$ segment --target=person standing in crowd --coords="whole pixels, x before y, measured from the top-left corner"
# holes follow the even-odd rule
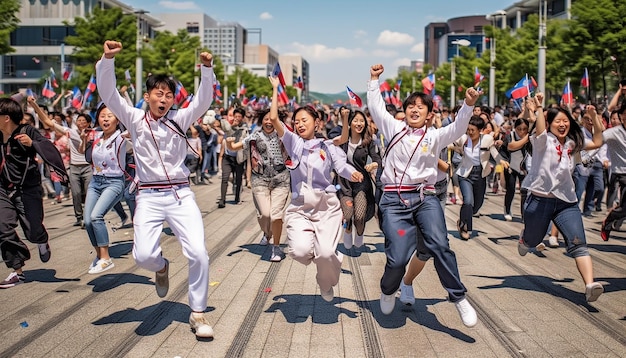
[[[73,206],[76,222],[72,225],[84,227],[83,214],[83,206],[87,192],[87,189],[92,177],[92,169],[89,163],[86,161],[84,153],[80,153],[78,149],[81,142],[81,133],[86,129],[90,127],[92,121],[89,114],[79,113],[75,122],[76,128],[65,127],[50,119],[48,116],[36,102],[34,97],[28,97],[28,102],[35,111],[40,121],[45,125],[56,130],[58,132],[65,132],[69,138],[70,157],[69,170],[70,188],[72,196]]]
[[[159,242],[164,220],[182,243],[183,252],[189,263],[189,304],[192,311],[189,318],[191,328],[199,338],[213,338],[214,332],[203,312],[207,309],[209,270],[209,259],[205,246],[202,216],[189,185],[189,171],[184,164],[187,145],[183,128],[187,128],[207,111],[213,99],[213,82],[212,55],[206,52],[200,53],[201,71],[201,82],[195,97],[187,108],[169,111],[174,104],[175,82],[165,75],[150,75],[146,82],[146,92],[143,97],[148,106],[147,112],[129,105],[116,89],[114,58],[122,49],[122,44],[115,41],[105,41],[103,55],[96,65],[96,75],[99,93],[105,103],[129,131],[134,150],[138,188],[136,214],[134,220],[134,240],[133,255],[138,266],[154,272],[157,295],[162,298],[166,296],[169,289],[169,262],[163,256]]]
[[[504,219],[511,222],[513,219],[511,208],[516,191],[517,183],[521,185],[527,173],[525,163],[527,152],[527,148],[529,141],[529,120],[522,118],[518,118],[514,124],[514,130],[504,137],[504,142],[500,149],[503,159],[509,163],[508,169],[504,171],[505,184],[504,213]],[[527,190],[520,188],[521,202],[520,209],[522,221],[524,217],[523,206],[527,196]]]
[[[479,92],[470,87],[466,92],[465,102],[458,114],[454,123],[436,130],[426,127],[427,121],[432,117],[433,101],[431,96],[418,92],[412,94],[402,103],[407,120],[399,121],[387,112],[380,92],[379,79],[384,70],[383,64],[371,65],[367,97],[369,109],[373,119],[386,138],[390,138],[383,160],[383,172],[381,179],[384,185],[384,192],[379,205],[383,219],[382,226],[385,237],[385,252],[387,260],[380,284],[381,290],[380,307],[383,314],[391,314],[395,306],[395,295],[401,283],[411,256],[417,253],[421,261],[426,261],[433,256],[436,271],[442,284],[448,293],[450,301],[454,303],[464,325],[471,327],[477,324],[477,314],[465,296],[467,290],[461,281],[455,254],[450,248],[447,236],[444,215],[437,197],[435,187],[438,156],[441,150],[461,136],[466,129],[472,108],[479,96]]]
[[[607,144],[610,161],[611,177],[613,181],[619,185],[620,191],[619,206],[611,209],[602,223],[601,230],[601,237],[604,241],[608,241],[611,231],[617,229],[626,217],[626,122],[626,104],[622,104],[618,111],[619,116],[621,123],[603,132],[603,141]]]
[[[489,134],[480,134],[485,124],[484,119],[479,116],[472,116],[467,127],[467,132],[454,142],[453,148],[463,156],[457,170],[459,177],[459,184],[463,199],[463,203],[460,210],[460,217],[457,222],[457,226],[461,239],[466,240],[470,239],[473,228],[473,215],[477,214],[482,206],[485,196],[487,184],[487,178],[491,171],[489,160],[491,156],[506,169],[508,169],[508,163],[502,159],[495,145],[493,137]]]
[[[290,172],[292,197],[285,214],[285,221],[287,233],[289,254],[295,260],[306,265],[312,262],[317,266],[317,280],[322,298],[329,303],[334,297],[334,287],[339,281],[343,255],[336,250],[342,235],[342,219],[341,209],[335,186],[332,182],[331,173],[334,169],[338,175],[356,182],[363,181],[363,175],[347,163],[345,152],[331,143],[333,141],[315,137],[315,124],[319,114],[312,106],[304,106],[296,109],[293,115],[294,132],[288,131],[278,117],[278,86],[280,82],[277,77],[269,76],[273,88],[272,103],[270,109],[270,118],[277,133],[291,159]]]
[[[242,189],[243,176],[245,168],[246,158],[244,150],[234,151],[228,149],[225,142],[222,142],[222,165],[221,196],[218,204],[218,208],[224,208],[228,184],[231,174],[234,174],[234,184],[235,204],[240,204],[240,196]],[[228,137],[234,137],[236,142],[240,141],[247,136],[248,132],[247,127],[242,125],[242,121],[245,115],[245,110],[242,108],[236,108],[233,110],[232,133],[227,134]]]
[[[581,150],[580,155],[580,162],[576,164],[573,176],[575,185],[576,196],[579,203],[582,201],[582,212],[584,217],[592,217],[595,206],[594,198],[599,194],[604,192],[604,179],[603,168],[606,162],[608,162],[607,155],[607,149],[604,145],[596,149],[590,150]],[[584,136],[588,140],[592,140],[594,131],[592,117],[586,112],[582,117],[581,125]]]
[[[188,143],[187,150],[187,156],[185,162],[185,164],[191,172],[195,173],[195,178],[194,176],[193,183],[197,185],[202,182],[202,169],[203,157],[202,143],[200,137],[200,132],[193,125],[187,130],[186,134]]]
[[[263,232],[263,236],[260,242],[261,245],[267,245],[271,241],[273,245],[270,258],[272,262],[282,261],[283,253],[279,246],[282,233],[283,219],[284,213],[289,203],[290,193],[290,174],[286,165],[289,161],[288,155],[276,131],[270,116],[270,109],[258,111],[257,125],[260,129],[247,136],[241,142],[236,142],[234,137],[227,138],[226,143],[230,150],[235,151],[242,149],[247,152],[250,159],[252,192],[254,204],[256,208],[258,222]],[[277,111],[280,122],[283,123],[287,112]]]
[[[585,144],[585,137],[580,127],[567,110],[560,108],[550,108],[545,119],[542,107],[543,93],[536,93],[535,97],[528,100],[536,102],[532,111],[537,110],[537,119],[535,123],[535,132],[530,138],[533,153],[542,155],[533,155],[531,167],[523,185],[529,192],[524,211],[524,225],[518,244],[518,253],[524,257],[531,247],[535,247],[542,242],[551,220],[563,235],[567,246],[567,252],[574,260],[585,285],[585,295],[587,302],[595,302],[604,290],[601,284],[594,281],[592,260],[587,247],[581,212],[578,207],[572,174],[574,167],[574,156],[582,149],[589,150],[600,147],[602,143],[602,125],[592,105],[587,105],[587,114],[593,119],[594,133],[592,142]]]
[[[43,224],[44,212],[43,207],[41,177],[35,156],[39,155],[60,178],[65,185],[69,180],[59,152],[49,140],[42,136],[36,128],[26,124],[20,124],[23,117],[23,111],[18,101],[12,98],[0,98],[0,217],[0,249],[5,266],[13,270],[0,284],[0,288],[4,289],[13,287],[27,281],[22,269],[26,261],[30,259],[30,252],[27,246],[20,238],[16,230],[19,221],[27,241],[37,244],[39,256],[42,262],[48,262],[51,256],[48,234]]]
[[[373,141],[368,129],[369,125],[365,115],[361,110],[351,111],[346,108],[347,114],[347,123],[343,125],[348,129],[348,137],[343,143],[333,142],[340,146],[346,154],[348,163],[358,170],[363,176],[365,180],[358,182],[353,182],[340,177],[335,177],[341,189],[337,192],[344,218],[344,247],[349,250],[353,245],[358,248],[362,246],[366,222],[374,216],[376,208],[376,203],[374,195],[374,186],[372,182],[372,176],[382,164],[380,155]],[[353,239],[353,225],[356,231]],[[340,110],[340,116],[345,116]]]
[[[85,155],[87,161],[91,163],[93,171],[91,180],[88,187],[85,203],[85,227],[91,243],[95,250],[96,256],[88,270],[88,274],[99,274],[113,268],[114,264],[109,254],[109,236],[104,217],[123,196],[125,183],[125,176],[126,141],[121,134],[118,118],[107,108],[105,104],[101,104],[96,113],[96,119],[101,131],[85,130],[81,132],[81,144],[77,150]]]

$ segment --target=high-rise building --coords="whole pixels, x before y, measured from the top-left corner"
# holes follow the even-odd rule
[[[71,23],[74,17],[84,17],[95,9],[121,8],[125,13],[134,14],[138,17],[138,33],[143,37],[153,38],[154,28],[160,25],[160,21],[143,11],[138,10],[117,0],[86,0],[64,1],[30,0],[21,0],[21,8],[17,15],[20,20],[19,27],[10,34],[10,44],[16,51],[12,53],[0,56],[0,90],[9,93],[30,87],[36,92],[40,91],[40,83],[52,67],[59,77],[67,67],[71,69],[73,47],[64,45],[65,38],[70,35],[75,35],[73,26],[64,25],[65,20]]]

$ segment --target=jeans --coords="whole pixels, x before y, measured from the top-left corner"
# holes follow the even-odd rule
[[[524,217],[525,225],[522,233],[523,241],[530,247],[535,247],[543,241],[551,220],[563,235],[565,241],[567,246],[567,251],[572,257],[589,256],[581,213],[577,203],[569,203],[556,198],[549,198],[537,196],[529,193],[524,210]]]
[[[506,190],[504,202],[505,206],[505,214],[511,214],[511,207],[514,197],[516,189],[516,184],[519,179],[520,186],[526,176],[514,170],[510,169],[504,171],[505,182],[506,186]],[[520,188],[521,200],[520,210],[522,219],[524,218],[523,206],[527,196],[527,190],[523,188]]]
[[[123,197],[124,187],[124,177],[107,177],[100,175],[94,175],[89,185],[85,205],[85,213],[84,220],[86,229],[92,246],[96,247],[105,247],[109,245],[109,237],[107,228],[104,219],[105,214]]]
[[[460,210],[460,217],[461,227],[465,227],[470,233],[473,229],[472,222],[472,215],[478,213],[483,204],[486,191],[486,178],[482,177],[482,166],[474,166],[471,171],[468,177],[459,177],[459,185],[463,198],[463,204]]]
[[[583,193],[585,193],[582,209],[583,214],[589,214],[594,210],[595,206],[594,199],[597,195],[599,191],[603,192],[604,190],[603,169],[600,163],[594,164],[590,167],[585,167],[581,164],[577,165],[573,175],[575,185],[576,195],[579,202],[580,203]]]
[[[420,260],[425,261],[430,257],[434,257],[434,265],[442,285],[448,293],[450,301],[457,302],[464,298],[466,290],[460,279],[456,257],[449,245],[444,215],[437,197],[432,195],[421,196],[419,192],[401,193],[401,197],[395,192],[384,192],[380,202],[379,208],[383,217],[383,232],[385,236],[385,252],[387,259],[383,276],[380,281],[381,290],[385,295],[390,295],[396,292],[405,273],[405,269],[415,250]]]

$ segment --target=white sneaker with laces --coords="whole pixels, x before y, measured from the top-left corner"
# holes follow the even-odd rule
[[[270,259],[271,262],[281,262],[283,253],[279,246],[274,245],[272,248],[272,251]]]
[[[468,327],[474,327],[477,323],[477,316],[476,312],[467,299],[468,298],[464,298],[459,301],[454,303],[457,310],[464,325]]]
[[[559,246],[558,238],[554,236],[550,236],[548,240],[548,246],[551,248],[558,248]]]
[[[263,236],[261,239],[261,240],[259,244],[264,246],[268,245],[268,239],[266,235],[264,233]]]
[[[94,268],[97,264],[100,259],[96,256],[90,265],[88,270],[90,270]]]
[[[508,221],[512,221],[513,219],[512,215],[510,214],[505,214],[504,217],[505,220]]]
[[[106,271],[111,269],[115,266],[111,258],[107,259],[102,259],[98,260],[94,266],[87,272],[90,274],[99,274]]]
[[[395,294],[389,295],[387,295],[383,293],[381,293],[380,302],[380,308],[382,313],[386,315],[388,315],[392,313],[394,309],[396,299]]]
[[[540,252],[545,250],[546,249],[546,245],[542,242],[540,243],[535,247],[536,249],[536,251]]]
[[[597,282],[593,282],[592,284],[586,285],[585,294],[587,302],[595,302],[604,291],[602,284],[601,284]]]
[[[406,285],[404,282],[404,278],[401,282],[400,289],[400,298],[399,298],[402,303],[408,306],[411,306],[415,304],[415,298],[413,289],[412,285]]]
[[[204,314],[205,313],[191,312],[189,319],[190,326],[193,332],[194,331],[196,336],[202,338],[214,338],[214,332],[207,319]]]

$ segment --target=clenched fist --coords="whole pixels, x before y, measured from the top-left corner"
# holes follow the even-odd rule
[[[108,59],[111,59],[122,50],[122,46],[121,42],[114,41],[110,40],[106,40],[103,46],[104,48],[104,57]]]

